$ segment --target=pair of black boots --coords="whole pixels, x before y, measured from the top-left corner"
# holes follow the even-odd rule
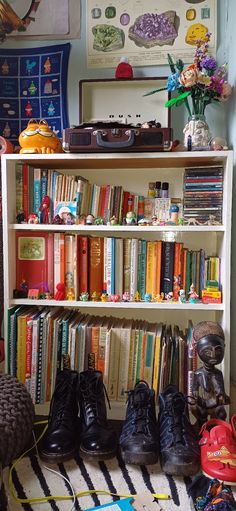
[[[51,402],[47,430],[41,441],[39,453],[41,458],[48,463],[59,463],[70,459],[78,453],[84,458],[102,460],[109,459],[115,455],[117,448],[117,440],[116,435],[107,422],[107,418],[105,398],[105,389],[103,384],[102,373],[98,371],[89,370],[79,373],[65,368],[63,371],[58,371],[53,396]]]

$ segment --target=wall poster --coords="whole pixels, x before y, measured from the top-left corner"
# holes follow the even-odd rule
[[[167,53],[171,54],[174,59],[181,57],[185,63],[192,62],[196,41],[204,37],[207,32],[211,32],[210,51],[214,56],[216,52],[217,22],[217,0],[211,0],[98,0],[87,0],[87,63],[89,68],[115,67],[122,56],[127,56],[132,66],[158,65],[167,63]]]

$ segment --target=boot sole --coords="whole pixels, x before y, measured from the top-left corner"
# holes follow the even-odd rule
[[[40,455],[41,460],[47,463],[52,464],[62,463],[66,461],[68,461],[74,458],[76,454],[76,449],[73,449],[73,451],[63,454],[51,454],[43,452],[39,452],[39,457]]]
[[[171,464],[171,462],[167,462],[164,464],[161,463],[161,467],[163,471],[167,474],[176,476],[180,476],[184,477],[196,475],[200,468],[200,464],[199,463],[191,464],[193,463],[185,464]]]
[[[236,481],[228,481],[223,479],[225,478],[222,478],[218,479],[226,485],[235,486],[236,486]],[[202,474],[206,476],[207,477],[212,479],[213,477],[212,475],[206,474],[208,473],[202,470]]]
[[[158,462],[158,457],[157,453],[153,452],[145,453],[135,453],[127,451],[123,451],[121,448],[121,456],[123,460],[126,464],[143,465],[149,465],[154,464]]]
[[[79,452],[79,453],[81,457],[82,458],[89,461],[93,461],[93,460],[97,461],[101,461],[111,459],[116,456],[117,450],[118,449],[115,449],[112,451],[99,452],[95,451],[88,451],[80,447]]]

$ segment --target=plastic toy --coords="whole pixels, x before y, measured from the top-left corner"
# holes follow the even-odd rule
[[[122,300],[126,302],[128,302],[130,300],[130,296],[129,292],[124,292],[122,296]]]
[[[200,426],[208,419],[208,416],[225,420],[226,416],[226,412],[224,406],[230,403],[229,396],[226,395],[223,376],[221,371],[215,366],[221,363],[224,357],[225,343],[224,333],[221,327],[218,323],[204,321],[197,324],[193,330],[193,337],[196,351],[200,359],[204,365],[198,369],[193,373],[192,394],[195,402],[191,406],[192,413],[196,418]]]
[[[132,211],[128,211],[126,214],[126,224],[129,225],[136,225],[137,223],[137,219],[135,213]]]
[[[70,301],[70,300],[74,300],[75,298],[75,294],[73,288],[68,288],[66,292],[66,299]]]
[[[189,303],[196,303],[199,298],[198,294],[196,293],[194,284],[192,283],[190,286],[190,290],[188,294],[189,298]]]
[[[89,293],[87,292],[82,292],[80,296],[80,300],[83,301],[88,301],[89,299]]]
[[[28,153],[41,153],[45,154],[54,153],[62,153],[62,146],[60,141],[54,132],[48,125],[47,121],[44,118],[39,121],[34,119],[30,119],[26,128],[21,133],[19,137],[19,143],[21,147],[20,152],[21,154]]]
[[[135,302],[140,302],[141,300],[141,296],[139,292],[137,291],[136,291],[133,298]]]
[[[45,195],[42,199],[42,201],[40,205],[39,212],[40,223],[47,224],[49,223],[50,205],[51,200],[49,196],[47,195]]]
[[[28,298],[31,299],[39,299],[39,289],[29,289],[28,292]]]
[[[109,221],[109,225],[118,225],[118,221],[117,217],[113,216],[112,216]]]
[[[120,61],[116,68],[115,74],[115,78],[118,79],[132,79],[133,77],[133,71],[132,67],[129,63],[129,61],[128,57],[121,57]]]
[[[58,213],[53,219],[52,222],[52,224],[60,225],[63,224],[63,220],[59,215]]]
[[[101,294],[101,301],[103,302],[107,302],[109,299],[109,297],[107,293],[105,292]]]
[[[97,217],[94,222],[95,225],[103,225],[104,223],[103,218],[101,217]]]
[[[91,296],[92,301],[99,301],[100,297],[99,293],[98,293],[95,291],[94,291]]]
[[[28,224],[37,224],[39,223],[39,219],[37,214],[35,213],[30,213],[28,219]]]
[[[118,294],[113,294],[110,296],[110,300],[113,302],[116,302],[120,301],[120,295]]]
[[[58,283],[56,286],[57,292],[56,290],[55,296],[55,300],[65,300],[65,284],[63,283]]]
[[[25,217],[23,209],[19,210],[19,211],[16,216],[16,220],[18,224],[24,223],[25,221]]]
[[[95,221],[95,219],[93,215],[92,214],[88,214],[90,215],[87,215],[85,223],[87,225],[93,225]]]
[[[186,298],[185,291],[184,289],[180,289],[178,294],[179,294],[178,302],[179,301],[181,303],[186,303]]]
[[[226,483],[235,483],[236,479],[236,443],[235,434],[236,414],[231,419],[231,423],[217,419],[211,419],[203,425],[199,434],[201,437],[200,443],[201,451],[201,466],[204,473],[210,477],[220,478],[222,480]]]
[[[144,297],[144,301],[147,302],[151,302],[152,297],[150,293],[145,293]]]

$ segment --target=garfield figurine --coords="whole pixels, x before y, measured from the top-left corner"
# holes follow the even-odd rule
[[[19,137],[19,143],[21,147],[20,152],[21,154],[28,153],[40,153],[44,154],[57,153],[62,153],[62,146],[60,141],[55,134],[48,125],[46,120],[42,119],[38,122],[36,119],[31,119],[28,123],[27,127],[21,133]]]

